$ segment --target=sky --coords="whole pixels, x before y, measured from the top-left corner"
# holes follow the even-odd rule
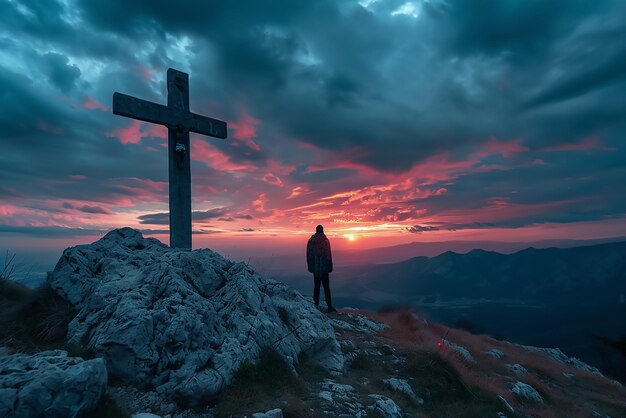
[[[414,0],[191,1],[139,0],[8,0],[0,3],[0,250],[45,252],[92,241],[114,227],[131,226],[168,243],[167,128],[111,114],[112,93],[116,91],[159,103],[166,104],[166,70],[171,67],[189,74],[191,111],[228,122],[227,140],[191,134],[194,247],[262,249],[301,246],[319,223],[323,224],[334,245],[343,248],[367,248],[414,241],[476,240],[519,241],[560,238],[583,239],[626,235],[626,2],[619,0]]]

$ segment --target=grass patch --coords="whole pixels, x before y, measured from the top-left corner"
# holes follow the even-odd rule
[[[365,351],[359,351],[350,364],[350,369],[360,371],[367,371],[371,370],[374,366],[371,359]]]
[[[309,358],[305,352],[300,352],[298,359],[298,364],[296,368],[300,378],[307,382],[312,381],[319,381],[325,378],[329,377],[329,372],[324,368],[321,365],[313,363]]]
[[[21,296],[16,299],[2,298],[0,306],[0,340],[11,347],[28,351],[39,349],[57,348],[63,346],[68,324],[76,314],[71,306],[49,287],[45,285],[35,290],[24,290]]]
[[[260,359],[256,364],[244,362],[236,374],[231,385],[224,390],[215,403],[215,416],[219,418],[226,418],[236,413],[241,414],[247,414],[277,408],[283,409],[284,417],[299,417],[301,412],[307,410],[300,399],[305,389],[303,381],[292,373],[281,357],[274,351],[267,349],[262,352]]]
[[[125,412],[122,408],[120,408],[112,398],[105,394],[101,398],[97,405],[86,415],[92,418],[130,418],[130,415]]]
[[[407,353],[407,358],[403,372],[413,379],[411,383],[417,394],[425,400],[423,407],[431,417],[460,417],[497,416],[497,412],[503,410],[503,406],[496,396],[479,388],[468,385],[454,368],[436,352],[424,351]]]

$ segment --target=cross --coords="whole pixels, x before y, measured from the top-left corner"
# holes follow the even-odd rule
[[[189,144],[189,131],[223,139],[227,137],[227,126],[226,122],[195,114],[189,111],[189,74],[170,68],[167,71],[167,87],[168,91],[167,106],[147,101],[116,92],[113,95],[113,114],[168,126],[169,196],[170,246],[174,248],[192,249],[191,197],[191,182]]]

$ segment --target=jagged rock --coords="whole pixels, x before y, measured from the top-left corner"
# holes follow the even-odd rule
[[[518,364],[507,364],[507,366],[510,370],[516,374],[520,375],[524,375],[528,374],[528,372],[522,365]]]
[[[363,407],[359,401],[359,396],[354,387],[350,385],[338,383],[331,379],[325,379],[321,385],[324,390],[319,393],[319,397],[323,399],[327,404],[326,406],[332,409],[333,415],[338,417],[344,415],[353,417],[356,416],[365,415]]]
[[[575,357],[569,357],[565,354],[558,348],[543,348],[531,346],[522,346],[527,350],[541,353],[555,361],[573,366],[574,367],[594,374],[603,377],[603,374],[595,367],[591,366]]]
[[[281,409],[280,408],[276,408],[268,411],[264,413],[260,412],[252,414],[252,418],[283,418],[283,413]]]
[[[539,393],[531,386],[522,382],[516,382],[513,386],[511,390],[512,392],[520,397],[539,403],[543,403],[543,399]]]
[[[0,357],[0,417],[26,418],[38,416],[72,418],[83,414],[94,407],[106,390],[107,380],[107,373],[104,361],[100,359],[87,360],[77,357],[68,357],[67,351],[53,350],[30,355],[18,353]]]
[[[450,347],[457,352],[463,357],[463,359],[469,363],[475,364],[476,362],[475,360],[469,351],[465,348],[461,346],[455,344],[445,339],[441,339],[446,346]]]
[[[345,339],[340,341],[340,345],[343,351],[346,352],[357,350],[357,347],[354,342],[348,339]]]
[[[131,417],[132,418],[161,418],[161,416],[155,414],[143,412],[139,412],[141,413],[132,414]]]
[[[332,319],[332,323],[334,327],[343,330],[360,333],[373,334],[377,333],[389,327],[388,325],[375,322],[363,315],[351,313],[343,315],[349,320]]]
[[[415,404],[422,405],[424,402],[424,400],[416,395],[409,383],[403,379],[394,378],[391,378],[383,380],[384,384],[392,390],[398,392],[403,393],[409,397]]]
[[[329,391],[321,391],[318,396],[322,399],[330,403],[331,403],[335,402],[333,400],[332,393]]]
[[[369,397],[375,400],[375,404],[369,407],[369,408],[375,411],[384,418],[402,418],[402,411],[398,405],[391,399],[381,395],[374,394],[370,394]]]
[[[486,354],[497,359],[501,359],[504,357],[504,353],[501,350],[497,349],[494,348],[484,353]]]
[[[215,395],[228,383],[244,361],[255,363],[264,347],[274,350],[293,368],[300,352],[305,352],[309,360],[333,372],[340,372],[343,367],[343,358],[333,330],[326,317],[300,294],[281,283],[262,278],[243,263],[234,263],[208,249],[187,251],[170,248],[155,239],[144,239],[140,232],[129,228],[123,228],[110,232],[95,243],[67,249],[48,278],[49,285],[79,311],[69,325],[67,339],[71,342],[82,342],[105,358],[110,373],[130,383],[154,386],[157,392],[193,403],[202,397]]]

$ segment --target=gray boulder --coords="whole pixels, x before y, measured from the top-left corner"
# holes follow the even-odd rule
[[[415,404],[420,405],[424,405],[424,400],[416,395],[409,383],[405,379],[392,378],[383,380],[383,383],[389,388],[394,391],[402,393],[409,397]]]
[[[172,249],[155,239],[144,239],[140,232],[129,228],[121,228],[110,232],[95,243],[67,249],[48,278],[48,284],[77,309],[78,313],[68,326],[67,340],[87,345],[106,359],[109,373],[130,383],[154,387],[157,392],[193,403],[199,398],[215,395],[229,383],[243,362],[256,363],[263,349],[275,350],[293,369],[301,352],[305,352],[309,360],[333,372],[341,372],[344,361],[332,327],[324,315],[300,294],[281,283],[262,278],[243,263],[234,263],[208,249],[189,251]]]
[[[374,405],[370,406],[369,409],[375,411],[380,416],[386,418],[402,418],[402,411],[398,405],[391,399],[381,395],[375,394],[370,394],[369,397],[375,400]]]
[[[543,404],[543,399],[536,389],[529,385],[518,381],[513,384],[511,391],[519,397],[539,403]]]
[[[73,418],[83,414],[94,407],[106,390],[107,382],[107,372],[103,359],[84,360],[77,357],[68,357],[67,352],[59,350],[41,352],[33,355],[18,353],[0,357],[0,416],[16,418],[45,417]]]

